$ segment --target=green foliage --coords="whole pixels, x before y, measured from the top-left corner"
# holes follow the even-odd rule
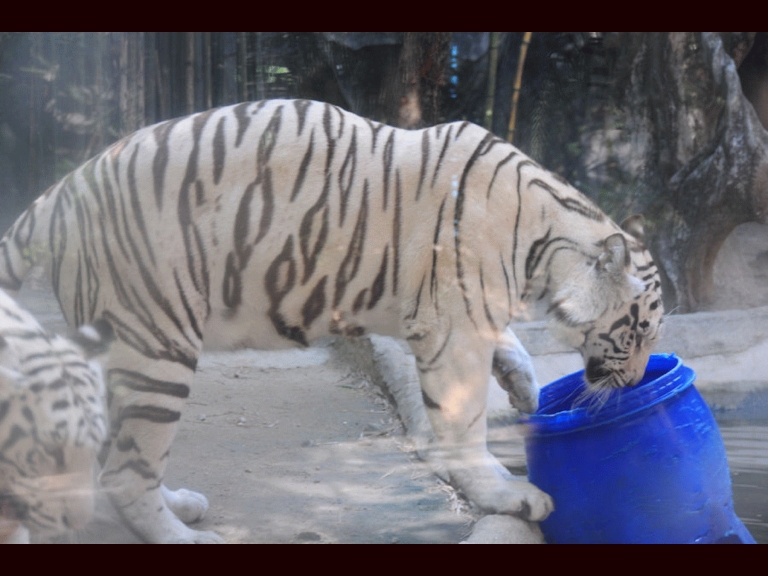
[[[582,153],[582,147],[580,143],[576,141],[572,142],[568,142],[566,145],[566,151],[568,155],[578,159]]]

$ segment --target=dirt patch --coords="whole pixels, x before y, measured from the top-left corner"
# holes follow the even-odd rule
[[[171,487],[183,486],[207,493],[213,509],[199,528],[216,530],[231,542],[346,542],[350,543],[433,542],[457,542],[468,533],[471,519],[451,510],[452,490],[435,482],[428,469],[409,454],[396,417],[391,414],[388,403],[364,380],[334,356],[332,348],[325,348],[327,361],[307,366],[255,368],[245,361],[230,363],[233,355],[245,359],[259,353],[206,355],[202,361],[182,426],[175,442],[168,482]],[[318,350],[284,352],[287,363]]]

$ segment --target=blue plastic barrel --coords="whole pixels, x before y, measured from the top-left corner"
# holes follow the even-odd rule
[[[617,390],[601,401],[598,396],[586,394],[582,370],[541,388],[539,412],[527,417],[526,449],[530,481],[553,497],[556,509],[540,526],[549,543],[756,543],[734,512],[730,477],[724,445],[712,413],[694,386],[695,373],[675,355],[651,355],[644,378],[638,385]]]

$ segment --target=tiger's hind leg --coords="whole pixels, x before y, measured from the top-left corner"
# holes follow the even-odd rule
[[[411,346],[416,356],[425,407],[436,437],[436,446],[432,453],[437,465],[446,469],[453,485],[485,512],[517,515],[527,520],[542,521],[555,509],[551,498],[532,484],[515,478],[486,448],[487,421],[487,391],[496,344],[479,337],[474,327],[470,325],[467,330],[459,330],[455,327],[443,335],[411,341]]]
[[[162,484],[171,444],[176,434],[184,403],[194,376],[192,369],[175,362],[146,358],[119,340],[111,349],[106,372],[109,389],[112,442],[101,476],[101,483],[126,524],[142,539],[151,543],[220,543],[225,542],[217,533],[192,530],[183,522],[199,519],[207,507],[207,500],[200,494],[185,490],[169,491]]]

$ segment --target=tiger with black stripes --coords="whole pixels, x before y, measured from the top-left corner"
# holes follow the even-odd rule
[[[92,326],[84,326],[71,340],[44,330],[33,316],[0,289],[0,543],[29,543],[30,534],[44,536],[84,527],[93,514],[97,457],[108,435],[106,418],[105,389],[100,366],[93,357],[102,354],[111,340],[112,332],[108,323],[99,320]]]
[[[663,319],[658,271],[643,245],[641,220],[632,218],[620,229],[582,194],[501,139],[468,121],[411,131],[385,126],[324,103],[301,100],[271,100],[224,107],[150,126],[124,138],[53,186],[24,212],[0,242],[0,285],[17,290],[32,263],[48,260],[52,282],[67,321],[74,326],[100,319],[108,321],[117,335],[105,370],[110,392],[111,447],[100,479],[129,525],[148,542],[221,542],[216,533],[194,531],[184,524],[203,515],[208,502],[197,492],[171,492],[162,485],[168,454],[201,350],[248,347],[265,349],[306,344],[325,334],[357,335],[372,332],[406,338],[415,355],[425,405],[437,439],[434,453],[458,489],[485,511],[542,520],[554,509],[550,497],[528,483],[515,480],[486,449],[486,393],[492,371],[518,408],[531,412],[537,408],[538,388],[529,358],[509,327],[516,307],[524,298],[548,297],[555,331],[584,355],[587,379],[595,389],[633,385],[640,380]]]

